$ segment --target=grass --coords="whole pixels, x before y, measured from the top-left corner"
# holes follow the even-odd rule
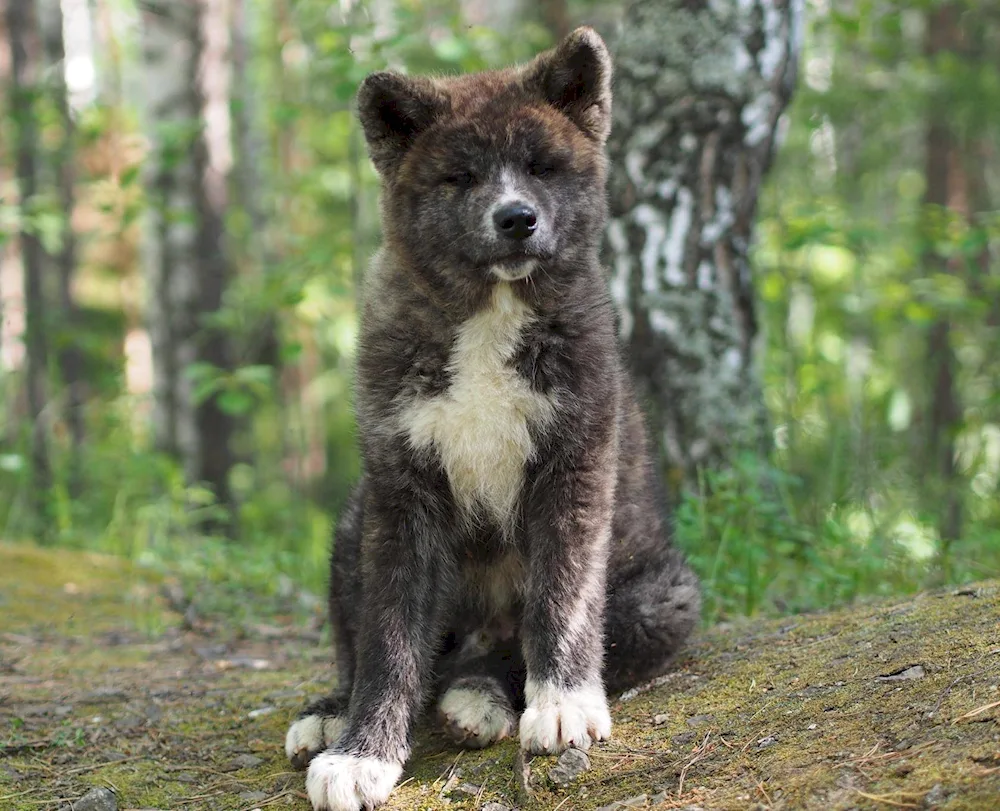
[[[853,501],[822,503],[810,496],[804,482],[751,458],[741,458],[727,471],[701,477],[699,492],[684,497],[674,517],[675,536],[702,580],[705,596],[704,620],[707,624],[739,616],[796,614],[841,605],[861,597],[907,595],[932,585],[957,584],[985,577],[1000,577],[1000,534],[980,525],[953,549],[947,562],[941,559],[939,545],[932,529],[909,509],[881,507],[878,511]]]

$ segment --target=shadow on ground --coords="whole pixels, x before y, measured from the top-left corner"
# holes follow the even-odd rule
[[[582,811],[610,806],[704,809],[1000,808],[1000,584],[991,583],[894,602],[870,603],[827,614],[717,628],[701,634],[675,671],[643,691],[615,702],[615,738],[590,752],[590,770],[562,787],[552,758],[536,759],[522,768],[513,742],[479,753],[457,751],[432,729],[425,729],[390,809],[499,809]],[[329,656],[315,625],[280,617],[236,627],[185,616],[162,583],[112,558],[0,543],[0,810],[21,811],[68,807],[96,786],[111,789],[118,809],[307,809],[302,774],[290,771],[281,752],[285,726],[305,701],[325,691]]]

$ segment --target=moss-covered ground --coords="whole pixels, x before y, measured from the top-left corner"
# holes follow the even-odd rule
[[[514,741],[482,752],[459,752],[431,727],[420,731],[416,753],[389,806],[393,809],[475,809],[494,802],[528,811],[581,811],[644,795],[661,808],[740,809],[806,809],[907,808],[1000,809],[1000,584],[989,583],[895,602],[869,603],[825,614],[719,627],[701,633],[663,683],[614,703],[615,737],[591,751],[592,768],[568,789],[558,789],[546,778],[553,759],[531,761],[532,793],[526,796],[516,777]],[[113,558],[0,543],[0,810],[19,811],[65,807],[95,785],[113,788],[121,809],[307,809],[301,773],[290,771],[281,752],[285,727],[304,701],[323,692],[329,675],[328,651],[314,624],[278,615],[262,625],[183,617],[165,584]]]

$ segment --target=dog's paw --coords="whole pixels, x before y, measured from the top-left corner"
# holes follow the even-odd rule
[[[511,735],[514,729],[515,717],[509,701],[488,691],[467,687],[452,687],[443,694],[439,707],[439,714],[445,730],[457,743],[469,748],[483,748]]]
[[[600,685],[587,685],[569,690],[546,684],[539,685],[529,680],[526,689],[527,707],[522,715],[520,723],[520,740],[522,748],[534,753],[556,753],[571,747],[586,749],[594,742],[608,738],[611,733],[611,720],[605,693]]]
[[[287,757],[295,768],[305,769],[312,758],[335,744],[345,726],[345,721],[341,717],[312,714],[301,717],[291,724],[286,734],[285,749]]]
[[[368,811],[385,802],[402,772],[402,765],[370,757],[359,757],[344,753],[324,752],[313,759],[309,766],[306,781],[307,794],[315,811]]]

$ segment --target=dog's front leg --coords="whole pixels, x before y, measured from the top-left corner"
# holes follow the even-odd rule
[[[584,449],[570,457],[555,457],[538,472],[526,509],[529,574],[522,629],[522,640],[527,668],[526,707],[520,722],[521,747],[533,752],[557,752],[571,746],[583,748],[610,735],[611,721],[602,680],[603,639],[606,569],[611,522],[616,457],[610,440],[603,447]]]
[[[428,512],[409,504],[406,510],[383,510],[369,498],[365,513],[365,534],[362,553],[363,603],[357,643],[357,665],[346,728],[334,747],[312,759],[306,781],[309,799],[316,811],[357,811],[376,807],[387,799],[409,754],[411,727],[420,709],[434,654],[442,605],[445,550]]]

